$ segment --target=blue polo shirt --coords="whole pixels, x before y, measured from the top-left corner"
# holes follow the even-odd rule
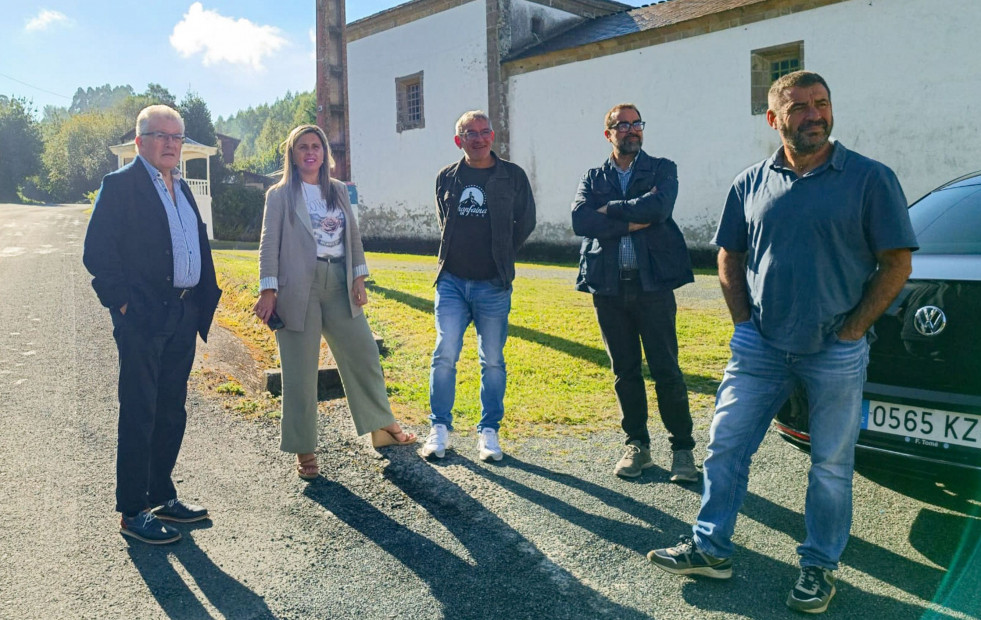
[[[834,140],[832,153],[824,164],[800,177],[785,165],[782,146],[772,157],[744,171],[733,181],[713,243],[732,252],[746,252],[746,270],[753,321],[766,342],[774,347],[795,354],[817,353],[835,341],[837,331],[862,297],[864,285],[877,268],[876,253],[886,250],[918,247],[907,212],[907,202],[895,174],[883,164],[846,149],[840,142]]]

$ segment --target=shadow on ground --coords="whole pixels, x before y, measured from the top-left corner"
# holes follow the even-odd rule
[[[590,346],[556,335],[510,323],[508,329],[508,338],[518,338],[565,354],[603,368],[609,368],[609,357],[602,347]],[[419,311],[433,313],[433,301],[420,297],[377,285],[369,281],[367,286],[370,291]],[[715,394],[719,384],[718,378],[684,373],[690,391],[711,395]],[[649,380],[649,369],[645,369],[645,377]]]
[[[442,616],[448,618],[569,618],[578,617],[632,619],[649,618],[646,614],[618,604],[589,587],[541,553],[534,544],[436,470],[417,458],[412,462],[389,463],[384,477],[400,489],[448,530],[451,535],[465,547],[471,559],[467,561],[430,539],[404,526],[379,510],[342,484],[325,480],[305,488],[304,493],[400,562],[419,577],[442,607]]]
[[[183,537],[178,543],[164,547],[154,546],[132,541],[127,551],[151,593],[167,616],[184,620],[209,619],[213,617],[173,564],[179,564],[187,573],[203,597],[225,618],[265,619],[275,617],[261,597],[222,570],[198,547],[193,538],[193,530],[211,528],[210,521],[191,525],[180,525]]]

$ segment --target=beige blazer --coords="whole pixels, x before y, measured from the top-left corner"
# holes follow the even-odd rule
[[[278,287],[276,311],[285,324],[286,329],[298,331],[303,330],[307,307],[316,269],[317,247],[308,211],[302,195],[301,185],[297,182],[292,193],[285,185],[271,188],[266,195],[259,251],[259,278],[274,277],[278,278]],[[345,267],[349,289],[348,294],[352,317],[362,313],[361,307],[356,305],[350,290],[355,271],[361,275],[368,274],[361,235],[350,205],[348,190],[343,182],[331,179],[339,204],[345,215],[344,239],[345,243]]]

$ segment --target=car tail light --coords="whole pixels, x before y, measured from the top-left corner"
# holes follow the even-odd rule
[[[778,431],[802,441],[809,442],[810,440],[809,434],[798,431],[776,421],[774,424]]]

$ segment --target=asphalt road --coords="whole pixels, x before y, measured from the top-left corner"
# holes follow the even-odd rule
[[[458,451],[440,463],[423,462],[411,449],[390,448],[382,459],[356,440],[343,400],[325,404],[321,441],[324,478],[309,485],[298,480],[278,448],[275,423],[243,421],[228,412],[214,396],[196,390],[189,398],[189,424],[176,474],[180,496],[209,506],[214,522],[182,528],[185,539],[170,547],[152,547],[121,538],[113,510],[116,360],[108,313],[99,306],[79,257],[87,219],[81,207],[26,207],[0,204],[0,580],[0,618],[532,618],[779,618],[792,616],[783,603],[797,573],[794,549],[803,537],[802,511],[807,459],[770,434],[755,459],[749,493],[737,526],[735,576],[728,583],[689,579],[656,572],[643,556],[651,547],[669,545],[687,529],[698,508],[700,487],[667,483],[668,449],[664,430],[656,429],[654,466],[636,483],[617,479],[610,472],[623,447],[613,434],[513,441],[501,465],[477,462],[473,435],[461,438]],[[979,499],[956,489],[886,479],[887,487],[856,475],[854,532],[842,564],[839,592],[826,616],[836,618],[978,617],[981,612]],[[698,436],[697,457],[703,457],[705,436]]]

